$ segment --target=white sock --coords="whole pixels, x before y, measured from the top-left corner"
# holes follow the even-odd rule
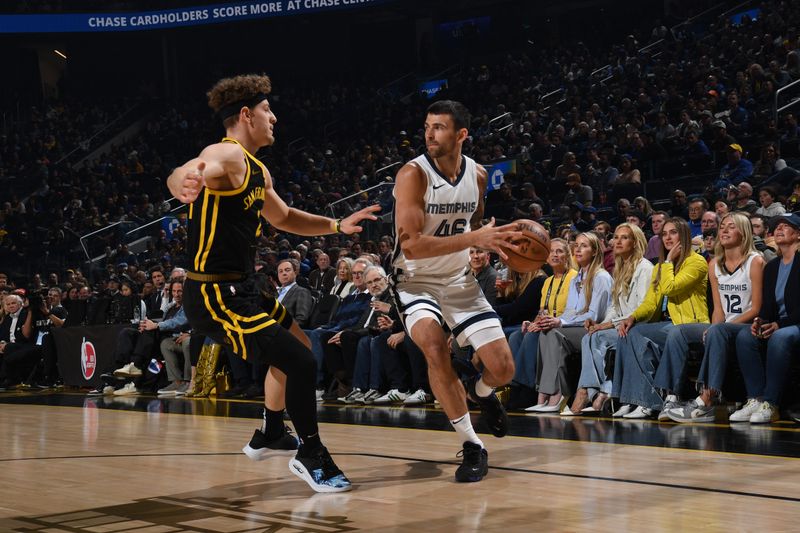
[[[478,396],[484,398],[490,396],[494,390],[494,388],[489,386],[485,384],[482,376],[475,384],[475,391]]]
[[[700,395],[695,399],[695,403],[700,407],[704,407],[705,405],[705,403]]]
[[[461,438],[462,442],[466,442],[468,441],[479,445],[484,449],[484,444],[477,436],[472,426],[469,413],[466,413],[465,415],[457,419],[450,421],[457,433]]]

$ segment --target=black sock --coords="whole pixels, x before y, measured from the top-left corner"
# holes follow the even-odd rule
[[[284,428],[283,411],[272,411],[265,407],[263,413],[263,418],[262,431],[267,439],[269,441],[278,439],[283,434]]]
[[[299,450],[299,455],[306,457],[310,456],[322,446],[321,440],[318,433],[312,436],[300,437],[301,442],[301,446]]]

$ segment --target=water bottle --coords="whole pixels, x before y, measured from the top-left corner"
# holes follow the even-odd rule
[[[139,323],[141,319],[141,312],[139,304],[135,304],[135,306],[133,310],[133,318],[132,323],[136,324],[140,324]]]

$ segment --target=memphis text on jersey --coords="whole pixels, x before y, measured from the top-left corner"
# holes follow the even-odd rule
[[[441,203],[433,203],[427,205],[427,214],[454,214],[467,212],[470,213],[476,210],[477,206],[477,202],[471,202]]]

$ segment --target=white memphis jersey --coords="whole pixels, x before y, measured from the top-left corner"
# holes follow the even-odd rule
[[[725,317],[725,322],[730,322],[738,316],[750,310],[752,306],[752,289],[750,275],[750,270],[752,261],[758,254],[754,252],[749,255],[743,264],[732,273],[723,272],[722,266],[718,263],[715,266],[715,272],[717,279],[722,307]]]
[[[423,171],[427,179],[427,187],[424,198],[425,213],[422,234],[443,237],[471,231],[470,221],[478,206],[479,195],[483,192],[478,190],[477,165],[474,160],[462,155],[462,165],[456,181],[452,183],[441,174],[427,153],[410,161]],[[421,275],[445,278],[462,274],[469,264],[469,250],[465,249],[451,254],[421,259],[408,259],[403,255],[397,235],[399,234],[395,221],[395,246],[393,266],[395,270],[401,269],[408,276]]]

